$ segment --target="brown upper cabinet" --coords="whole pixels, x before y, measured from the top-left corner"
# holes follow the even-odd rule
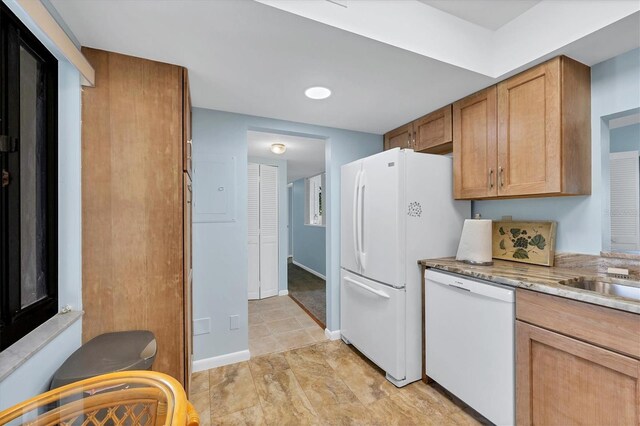
[[[389,132],[384,135],[384,150],[398,147],[403,148],[411,148],[419,152],[424,152],[436,154],[451,152],[452,146],[452,113],[451,104],[407,124]]]
[[[499,194],[496,183],[497,165],[497,90],[495,85],[490,87],[454,103],[453,108],[454,192],[456,198],[476,198],[495,197]]]
[[[454,163],[454,199],[474,199],[580,195],[591,194],[590,67],[569,58],[560,56],[422,117],[384,135],[385,150],[397,147],[411,148],[418,152],[441,154],[453,151]]]
[[[573,195],[591,194],[590,68],[567,57],[558,57],[454,103],[453,109],[454,135],[454,195],[456,199],[508,198],[519,197]]]
[[[414,134],[414,150],[420,152],[424,152],[436,154],[451,152],[452,146],[452,106],[448,105],[442,108],[424,116],[418,119],[413,122]]]
[[[409,123],[389,132],[384,135],[384,149],[386,150],[398,147],[401,148],[413,148],[413,123]]]
[[[589,67],[566,57],[558,57],[497,84],[498,108],[498,197],[573,195],[585,195],[591,193],[590,72]],[[465,175],[465,169],[456,171]]]

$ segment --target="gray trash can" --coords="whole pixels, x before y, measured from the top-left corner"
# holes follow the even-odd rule
[[[64,362],[54,375],[50,387],[52,389],[74,382],[104,374],[121,371],[142,370],[147,370],[151,368],[156,356],[157,348],[155,337],[150,331],[126,331],[102,334],[92,339],[77,350]]]

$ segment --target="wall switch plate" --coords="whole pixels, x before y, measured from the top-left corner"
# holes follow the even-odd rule
[[[229,317],[230,323],[230,330],[234,330],[239,329],[239,316],[237,315],[232,315]]]
[[[210,318],[200,318],[202,319],[197,319],[193,320],[193,335],[195,336],[205,334],[207,334],[211,332],[210,322]]]

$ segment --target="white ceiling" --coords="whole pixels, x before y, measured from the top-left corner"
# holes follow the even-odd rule
[[[496,30],[512,20],[540,2],[540,0],[417,0],[422,3],[431,6],[472,23],[479,25],[490,30]]]
[[[316,175],[325,172],[325,139],[319,139],[254,131],[247,131],[248,151],[248,156],[262,158],[283,160],[287,160],[287,182],[292,182],[299,179]],[[286,145],[286,153],[279,155],[275,154],[270,151],[271,143],[282,143]]]
[[[550,55],[561,54],[570,48],[573,57],[590,65],[640,45],[638,13],[619,20],[637,9],[637,1],[590,2],[542,1],[494,32],[417,1],[346,1],[347,8],[321,1],[177,0],[51,0],[59,13],[83,45],[185,66],[189,69],[193,106],[380,134],[489,85],[508,74],[541,61]],[[304,89],[315,85],[323,85],[332,89],[333,95],[326,100],[314,101],[303,96]],[[327,8],[331,19],[300,16],[300,12],[282,8]],[[497,60],[487,53],[497,37],[501,43],[495,45],[501,59]],[[539,23],[552,18],[565,24],[540,27]],[[374,26],[382,35],[368,33],[362,25]],[[419,20],[406,26],[404,18],[408,15]],[[562,33],[565,26],[569,34]]]
[[[53,4],[83,45],[186,66],[189,70],[193,106],[381,134],[394,127],[491,83],[488,77],[296,16],[256,2],[239,0],[202,1],[196,0],[136,0],[54,0]],[[326,100],[316,101],[304,97],[304,89],[322,84],[332,89],[333,95]]]

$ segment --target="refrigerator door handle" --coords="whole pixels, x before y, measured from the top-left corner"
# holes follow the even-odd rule
[[[359,187],[360,178],[362,171],[358,171],[356,175],[353,197],[353,238],[355,257],[357,266],[360,267],[360,260],[359,237],[359,231],[358,233],[359,225],[359,202],[358,204],[360,185]]]
[[[382,291],[378,290],[345,276],[344,278],[343,276],[344,281],[350,283],[359,287],[365,290],[383,298],[388,299],[391,297],[386,293]]]
[[[360,262],[363,272],[366,268],[365,236],[364,226],[365,218],[365,206],[364,204],[365,200],[366,176],[366,172],[363,170],[361,173],[359,180],[359,206],[359,242]]]

